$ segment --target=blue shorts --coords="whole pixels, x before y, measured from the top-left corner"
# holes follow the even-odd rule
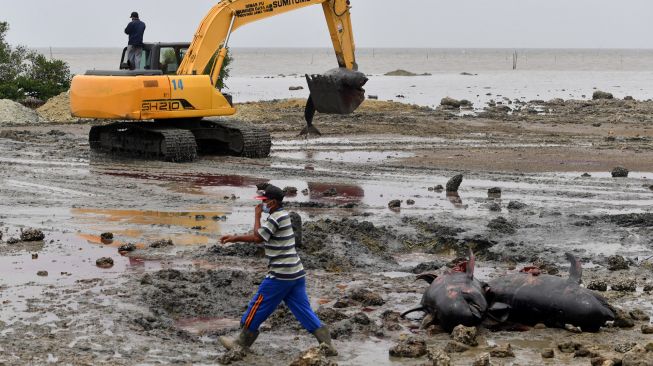
[[[260,326],[274,311],[283,300],[296,318],[308,332],[312,333],[323,325],[313,310],[311,309],[305,286],[305,277],[295,280],[282,280],[269,278],[265,278],[259,287],[257,292],[250,302],[247,310],[241,320],[241,326],[246,329],[252,332],[256,332]]]

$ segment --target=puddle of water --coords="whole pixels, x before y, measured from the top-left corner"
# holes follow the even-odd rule
[[[183,212],[136,210],[123,210],[80,208],[75,208],[70,211],[73,219],[88,226],[92,230],[98,232],[113,232],[117,242],[112,243],[113,246],[119,246],[127,241],[154,241],[160,239],[171,239],[177,245],[203,245],[215,242],[222,232],[222,223],[228,219],[224,212],[216,211],[191,211]],[[100,244],[99,236],[87,236],[86,239]]]
[[[276,152],[271,155],[277,158],[298,160],[305,161],[327,161],[353,163],[376,163],[391,160],[412,157],[416,155],[412,153],[393,151],[334,151],[330,152],[302,151],[297,151],[295,152]]]

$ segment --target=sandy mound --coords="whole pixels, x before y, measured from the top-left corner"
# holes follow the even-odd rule
[[[72,116],[70,112],[70,101],[69,92],[64,92],[48,100],[46,104],[36,110],[43,120],[54,122],[73,122],[78,120],[78,118]]]
[[[18,103],[7,99],[0,99],[0,124],[17,124],[22,125],[40,123],[40,116],[34,111],[25,107]]]

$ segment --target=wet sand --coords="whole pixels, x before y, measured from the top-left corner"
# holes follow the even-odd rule
[[[86,139],[92,122],[0,127],[0,229],[0,304],[0,363],[15,364],[59,362],[77,364],[191,363],[216,365],[226,351],[216,343],[217,335],[235,333],[241,313],[267,268],[259,250],[249,245],[216,246],[219,235],[250,230],[256,183],[268,182],[297,188],[297,196],[287,198],[287,208],[301,215],[304,224],[300,254],[309,271],[308,290],[314,308],[331,328],[341,355],[333,359],[341,365],[423,365],[428,358],[390,358],[388,350],[408,336],[421,338],[433,349],[443,349],[451,338],[436,328],[421,331],[419,313],[398,321],[395,314],[416,306],[427,284],[413,281],[419,268],[441,271],[473,247],[479,260],[477,275],[483,281],[537,262],[564,277],[568,268],[563,253],[570,250],[584,261],[584,285],[606,282],[608,290],[602,293],[616,307],[653,314],[651,268],[653,187],[653,102],[615,100],[530,102],[509,113],[500,108],[490,108],[479,116],[463,116],[457,111],[369,101],[352,116],[317,116],[314,122],[324,136],[307,140],[294,137],[302,126],[303,100],[241,104],[239,118],[270,128],[274,143],[271,158],[255,160],[230,157],[204,157],[191,165],[118,159],[90,153]],[[640,352],[630,342],[645,347],[653,338],[640,329],[648,320],[633,320],[634,326],[626,329],[610,324],[598,333],[573,333],[564,329],[480,326],[479,346],[467,352],[450,354],[453,365],[469,365],[493,345],[510,343],[517,357],[491,358],[494,364],[586,365],[592,357],[651,360],[651,352]],[[273,365],[288,364],[316,342],[293,319],[287,309],[281,309],[265,325],[252,354],[235,365]],[[460,172],[465,177],[456,197],[433,189]],[[29,226],[44,231],[44,241],[7,243]],[[574,340],[590,351],[584,357],[560,351],[560,343]],[[362,287],[381,297],[383,303],[368,304],[354,294]],[[609,270],[609,257],[623,255],[629,262],[628,269]],[[618,165],[630,169],[628,178],[612,178],[610,171]],[[150,248],[152,241],[171,238],[174,246]],[[112,257],[112,268],[97,268],[97,258]],[[119,253],[119,246],[133,242],[137,250]],[[617,290],[623,282],[634,281],[634,291]],[[387,209],[390,200],[402,200],[400,210]],[[488,197],[488,188],[501,187],[501,196]],[[541,358],[543,349],[554,349],[554,359]],[[112,243],[99,238],[106,231],[115,234]]]

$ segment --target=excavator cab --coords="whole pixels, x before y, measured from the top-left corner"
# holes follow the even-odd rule
[[[180,64],[185,54],[190,46],[190,43],[185,42],[175,43],[160,43],[146,43],[143,48],[139,70],[161,70],[163,75],[172,75],[176,74]],[[124,47],[122,53],[120,67],[121,70],[132,70],[128,60],[127,47]]]

